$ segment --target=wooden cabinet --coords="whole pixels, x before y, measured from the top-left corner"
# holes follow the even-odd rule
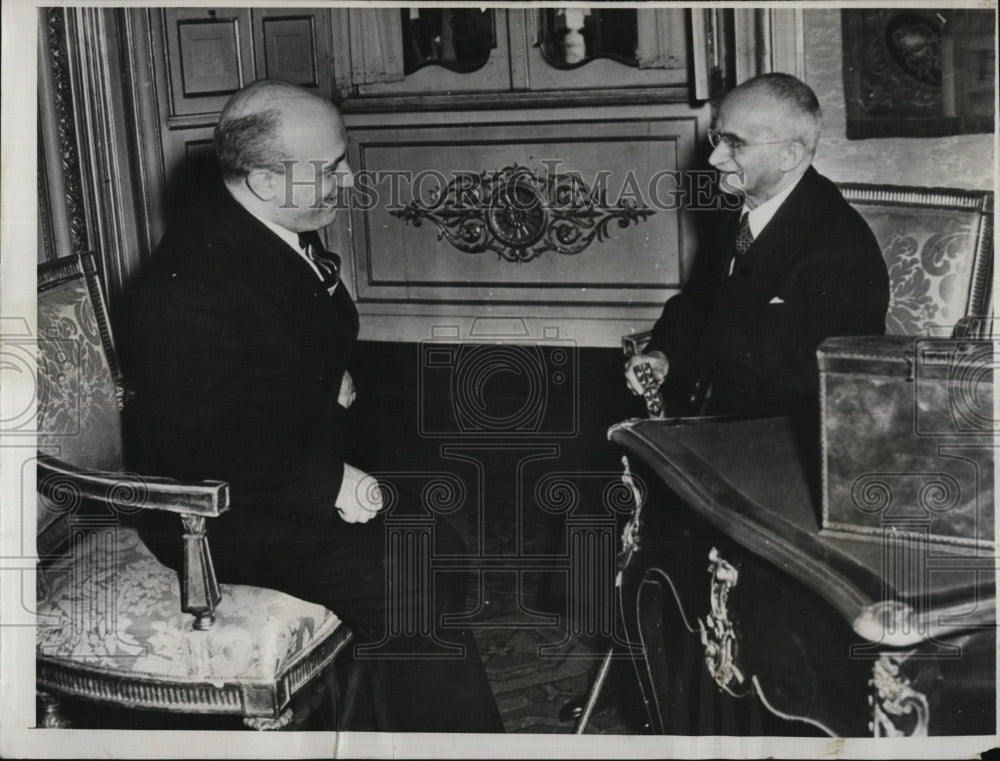
[[[330,44],[327,14],[316,9],[254,8],[252,12],[254,35],[254,52],[255,72],[257,77],[280,79],[311,89],[326,96],[331,90]]]
[[[253,61],[249,10],[231,9],[202,11],[190,9],[167,9],[163,12],[163,30],[170,84],[169,95],[170,115],[175,118],[220,112],[231,93],[253,79]]]
[[[384,9],[352,8],[332,11],[333,34],[347,43],[335,52],[334,68],[341,72],[337,79],[342,82],[339,95],[343,99],[426,94],[452,95],[461,93],[509,91],[512,87],[511,60],[510,11],[498,8]],[[377,20],[384,24],[385,44],[398,54],[396,81],[368,82],[357,70],[363,65],[361,48],[367,42],[362,36],[370,34]],[[467,50],[456,44],[463,32],[475,35],[475,43]],[[424,21],[432,22],[421,27],[430,31],[406,31]],[[469,22],[476,18],[475,27]]]
[[[569,52],[573,46],[566,43],[568,37],[583,37],[582,33],[566,33],[553,18],[560,9],[533,9],[520,12],[519,25],[524,35],[521,49],[526,87],[535,91],[564,91],[583,88],[604,87],[623,88],[685,86],[689,78],[687,62],[687,13],[685,9],[587,10],[584,23],[594,16],[614,19],[615,24],[604,23],[606,30],[603,40],[599,39],[599,29],[592,34],[593,46],[587,45],[574,52]],[[643,27],[655,27],[649,43],[655,50],[646,54],[653,65],[646,67],[639,63],[638,40]],[[610,45],[619,37],[625,38],[628,44],[617,50]],[[570,20],[569,24],[574,25],[581,22]]]
[[[621,94],[640,88],[674,88],[672,92],[660,94],[660,102],[686,100],[689,81],[688,52],[689,11],[682,9],[431,9],[352,9],[332,10],[333,36],[345,44],[333,53],[338,74],[338,95],[349,108],[360,108],[365,100],[375,107],[379,98],[419,94],[453,96],[470,93],[508,95],[514,92],[572,94],[573,90],[613,88]],[[365,68],[365,52],[357,50],[365,31],[380,25],[381,56],[400,59],[396,75],[379,82],[371,82],[357,71]],[[476,65],[477,53],[456,51],[450,39],[469,27],[457,14],[483,15],[479,25],[491,33],[477,38],[482,50],[482,64]],[[431,13],[440,32],[428,42],[425,22]],[[405,65],[416,47],[423,51],[420,68]],[[473,66],[462,71],[463,58]],[[494,102],[503,108],[503,101],[494,98]]]
[[[241,87],[259,78],[283,79],[326,95],[331,94],[329,16],[319,9],[273,8],[244,9],[221,7],[217,9],[168,8],[149,11],[154,46],[162,49],[164,91],[160,96],[167,115],[167,126],[174,129],[214,124],[228,98]]]

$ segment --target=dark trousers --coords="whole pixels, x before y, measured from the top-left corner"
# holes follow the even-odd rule
[[[387,520],[380,516],[365,524],[347,524],[334,514],[324,526],[308,526],[269,515],[233,509],[208,523],[208,537],[219,582],[269,587],[329,608],[353,630],[357,656],[368,660],[384,685],[386,716],[391,731],[434,732],[503,732],[503,725],[471,630],[441,627],[441,614],[465,610],[467,576],[466,572],[434,573],[433,637],[388,637],[387,599],[406,601],[413,591],[407,588],[406,575],[393,568],[387,548]],[[140,527],[148,547],[168,566],[180,568],[182,543],[179,518],[169,514],[150,514]],[[464,542],[448,524],[438,519],[433,524],[434,552],[464,555]],[[464,656],[454,656],[455,645],[464,648]]]

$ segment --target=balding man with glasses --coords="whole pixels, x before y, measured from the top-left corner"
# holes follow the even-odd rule
[[[862,217],[847,203],[835,185],[811,167],[821,130],[821,110],[815,94],[807,85],[788,74],[765,74],[736,87],[721,103],[714,128],[708,132],[713,151],[708,161],[720,172],[720,189],[743,196],[743,208],[715,225],[713,239],[700,242],[696,264],[681,293],[668,300],[644,354],[630,358],[625,371],[628,386],[638,394],[645,390],[635,371],[645,363],[662,392],[667,414],[780,413],[815,414],[818,394],[817,346],[827,336],[884,334],[889,294],[888,274],[875,238]]]

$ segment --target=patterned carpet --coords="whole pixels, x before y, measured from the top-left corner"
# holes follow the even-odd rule
[[[508,733],[573,733],[575,722],[560,722],[558,713],[567,702],[585,694],[603,654],[575,638],[564,644],[564,655],[551,655],[545,647],[562,644],[566,633],[558,628],[500,628],[477,631],[476,638],[482,653],[488,676]],[[593,713],[587,729],[587,733],[606,734],[627,733],[626,725],[617,708],[612,707]],[[499,618],[497,623],[502,624],[506,618]]]

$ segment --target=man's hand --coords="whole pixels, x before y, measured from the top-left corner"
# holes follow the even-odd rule
[[[647,354],[635,355],[629,358],[625,367],[625,376],[627,385],[634,395],[644,395],[645,389],[637,377],[634,368],[638,365],[645,363],[649,364],[658,388],[662,383],[668,372],[669,364],[665,355],[659,351],[654,351]]]
[[[342,379],[337,400],[340,405],[346,409],[350,408],[356,397],[356,390],[351,376],[349,372],[345,370]]]
[[[342,519],[349,523],[365,523],[375,516],[383,506],[381,491],[375,478],[352,466],[345,463],[342,483],[335,504]]]

